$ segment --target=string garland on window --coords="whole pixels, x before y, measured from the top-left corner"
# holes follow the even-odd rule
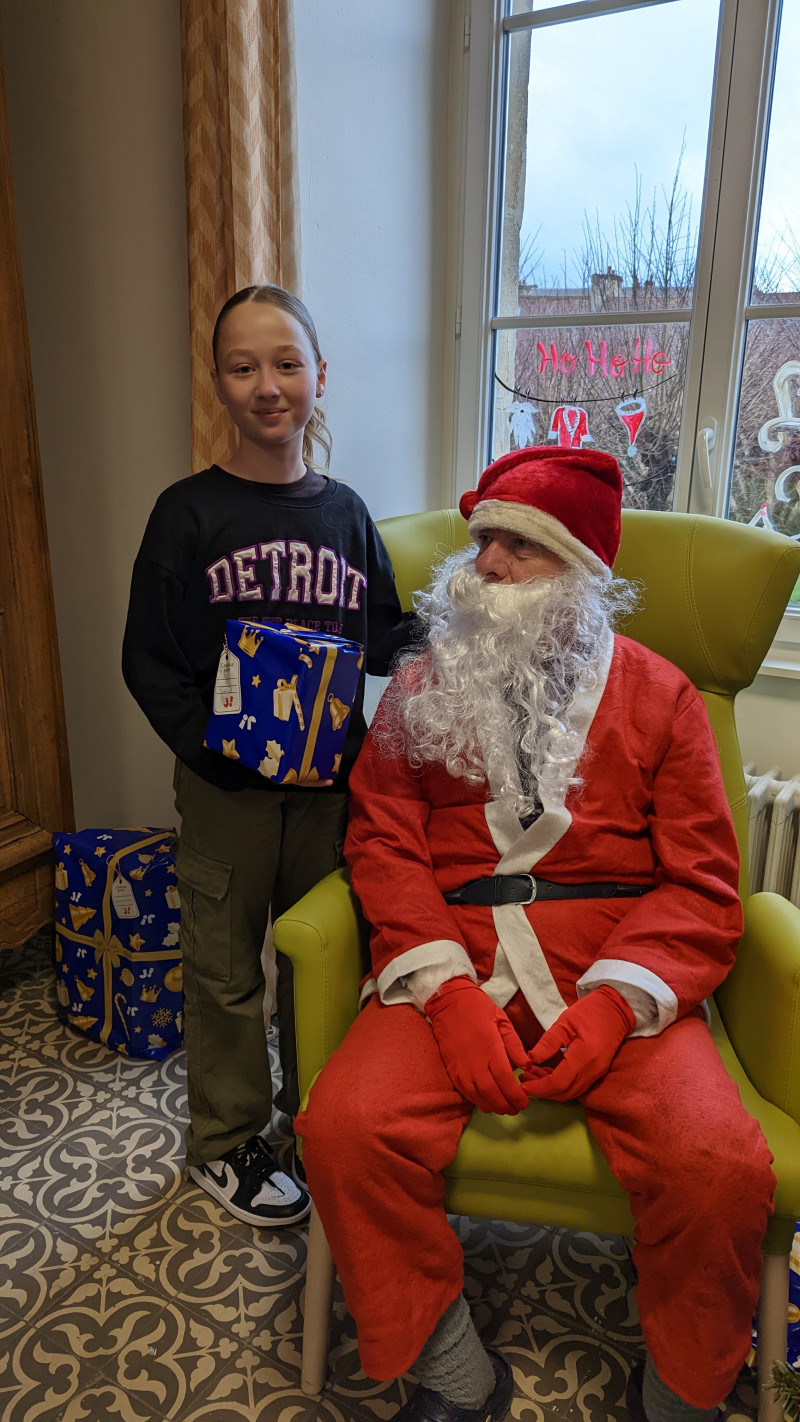
[[[537,400],[544,404],[554,405],[564,403],[565,397],[561,395],[554,397],[538,391],[508,385],[495,371],[494,378],[505,390],[523,400],[531,402]],[[595,403],[609,403],[618,398],[622,400],[644,394],[644,386],[638,386],[629,392],[616,392],[611,395],[590,396],[578,395],[573,389],[566,398],[572,403],[579,403],[583,405]],[[671,375],[650,383],[647,388],[649,392],[679,377],[677,371]]]
[[[536,433],[534,417],[539,412],[536,407],[526,408],[536,400],[542,404],[555,407],[549,424],[548,439],[557,442],[560,448],[581,449],[584,444],[595,442],[590,432],[586,405],[615,402],[615,412],[625,427],[629,438],[627,453],[630,458],[638,454],[636,441],[648,409],[643,387],[636,386],[631,392],[617,391],[612,395],[579,397],[574,390],[569,394],[555,397],[507,385],[495,370],[494,377],[498,384],[517,398],[508,411],[512,435],[519,447],[532,443]],[[648,390],[652,391],[677,377],[677,372],[649,384]]]

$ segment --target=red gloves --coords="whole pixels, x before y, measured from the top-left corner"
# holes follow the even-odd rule
[[[591,991],[563,1012],[528,1055],[527,1064],[521,1083],[530,1098],[542,1097],[562,1101],[577,1098],[606,1073],[621,1043],[635,1025],[635,1014],[620,993],[613,987],[605,985]]]
[[[461,976],[446,981],[425,1003],[425,1012],[430,1021],[444,1064],[453,1084],[465,1099],[487,1113],[516,1115],[528,1105],[528,1096],[514,1076],[512,1068],[527,1066],[528,1056],[520,1039],[507,1016],[471,978]]]
[[[447,980],[428,1000],[424,1006],[451,1082],[464,1098],[485,1112],[516,1115],[527,1106],[529,1098],[543,1097],[563,1101],[579,1097],[607,1071],[621,1043],[635,1025],[635,1014],[619,992],[608,985],[597,988],[566,1010],[528,1054],[506,1014],[467,976]],[[520,1083],[513,1074],[513,1067],[526,1068]]]

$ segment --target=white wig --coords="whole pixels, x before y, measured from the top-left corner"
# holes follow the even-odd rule
[[[389,748],[402,750],[413,766],[441,763],[451,775],[476,786],[491,782],[494,797],[511,801],[521,819],[538,812],[542,793],[559,799],[582,780],[572,772],[580,742],[569,715],[575,695],[592,691],[597,685],[604,631],[616,617],[632,612],[638,600],[638,590],[626,581],[606,579],[581,566],[568,567],[558,575],[509,585],[488,583],[476,570],[474,547],[452,555],[436,569],[430,588],[416,597],[419,613],[428,624],[430,654],[415,666],[413,676],[395,678],[390,691],[383,739]]]

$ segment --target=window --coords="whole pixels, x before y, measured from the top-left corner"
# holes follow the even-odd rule
[[[773,528],[800,540],[800,199],[793,177],[800,140],[800,119],[792,88],[792,60],[800,51],[800,0],[578,0],[551,6],[536,0],[471,0],[465,26],[468,73],[464,106],[464,167],[454,435],[455,493],[472,486],[481,467],[510,448],[536,442],[608,449],[621,461],[626,507],[690,510]],[[800,672],[800,583],[773,652],[774,670]]]

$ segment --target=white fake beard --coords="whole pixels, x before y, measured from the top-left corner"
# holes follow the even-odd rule
[[[400,731],[404,753],[412,765],[441,764],[453,776],[476,786],[490,782],[493,798],[510,802],[521,819],[540,811],[542,798],[561,800],[581,779],[574,773],[583,740],[570,715],[577,695],[596,690],[603,658],[604,633],[610,625],[609,611],[631,611],[637,596],[631,585],[602,579],[582,567],[569,567],[559,576],[510,585],[487,583],[475,570],[475,550],[470,548],[452,556],[436,572],[429,591],[417,598],[420,614],[429,621],[430,659],[415,670],[412,685],[394,682],[394,703],[384,738],[395,749]]]

